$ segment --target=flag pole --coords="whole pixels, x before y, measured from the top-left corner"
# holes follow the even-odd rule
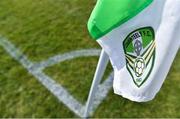
[[[104,50],[102,50],[100,56],[96,70],[93,80],[89,94],[85,109],[84,116],[86,118],[88,117],[91,110],[95,94],[97,90],[99,84],[103,76],[106,69],[107,65],[109,61],[109,57],[108,56]]]

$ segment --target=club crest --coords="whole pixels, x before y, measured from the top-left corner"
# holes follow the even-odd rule
[[[155,51],[156,47],[155,40],[155,35],[154,31],[152,27],[145,27],[136,30],[130,33],[126,38],[123,43],[124,51],[125,52],[126,64],[127,69],[129,72],[134,82],[138,87],[142,86],[149,76],[153,68],[155,57]]]

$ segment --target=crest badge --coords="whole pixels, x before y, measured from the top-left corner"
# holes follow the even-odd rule
[[[136,30],[130,33],[123,42],[124,52],[125,52],[126,64],[127,69],[129,72],[136,86],[138,87],[142,86],[149,76],[150,75],[154,65],[155,55],[156,48],[155,37],[155,33],[153,28],[151,27],[145,27]]]

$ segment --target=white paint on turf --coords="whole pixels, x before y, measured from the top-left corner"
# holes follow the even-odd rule
[[[36,66],[37,66],[42,69],[46,68],[47,67],[51,66],[64,61],[74,59],[80,57],[99,56],[101,51],[102,50],[96,49],[90,49],[86,50],[81,50],[73,51],[68,53],[57,55],[46,60],[36,64]]]
[[[48,59],[48,60],[40,62],[41,63],[34,63],[28,60],[28,58],[24,55],[11,43],[5,38],[4,38],[0,36],[0,44],[11,56],[25,67],[28,71],[30,73],[35,77],[37,78],[39,82],[43,84],[48,90],[58,98],[58,100],[65,104],[67,107],[77,115],[81,117],[83,117],[84,112],[85,108],[85,105],[83,105],[79,102],[71,95],[69,93],[66,89],[59,84],[57,83],[51,78],[43,72],[43,69],[49,66],[51,66],[64,61],[73,59],[79,57],[98,56],[100,55],[100,50],[96,49],[83,50],[73,51],[68,53],[57,55]],[[110,89],[111,89],[112,85],[113,74],[111,74],[103,83],[98,86],[98,88],[92,108],[90,114],[92,115],[95,110],[106,96]]]
[[[15,59],[21,63],[29,72],[30,73],[36,77],[45,87],[49,90],[62,102],[71,110],[77,114],[79,116],[81,116],[82,111],[81,110],[83,106],[75,99],[59,84],[58,84],[53,80],[42,72],[31,67],[35,65],[34,64],[28,60],[26,56],[25,56],[6,39],[4,38],[0,38],[0,45],[2,45],[5,50]]]

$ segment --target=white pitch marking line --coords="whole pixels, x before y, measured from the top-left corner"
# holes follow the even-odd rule
[[[72,111],[79,116],[82,117],[83,111],[84,111],[83,109],[83,105],[77,101],[74,97],[69,94],[67,90],[60,85],[58,84],[48,76],[44,74],[44,73],[40,71],[36,72],[37,71],[31,71],[31,72],[45,87],[50,90],[50,92],[54,94],[58,99],[58,100],[62,102]]]
[[[67,53],[54,56],[50,58],[49,59],[36,64],[35,63],[35,67],[37,67],[41,69],[42,70],[47,67],[51,66],[64,61],[74,59],[80,57],[85,57],[89,56],[87,57],[94,56],[99,56],[101,51],[102,50],[96,49],[90,49],[86,50],[80,50],[74,51]]]
[[[48,59],[48,60],[40,62],[35,64],[29,61],[27,57],[22,54],[18,49],[14,47],[14,45],[10,43],[7,39],[0,37],[0,45],[2,45],[5,50],[15,59],[21,63],[29,72],[33,75],[49,90],[62,102],[71,110],[79,116],[82,117],[84,113],[85,106],[84,106],[81,104],[68,93],[62,86],[58,84],[52,79],[48,76],[43,73],[42,70],[47,67],[61,62],[79,57],[92,56],[99,56],[100,52],[101,51],[97,49],[81,50],[75,51],[61,55],[57,55]],[[92,116],[92,114],[98,106],[107,95],[109,91],[112,86],[112,72],[111,74],[105,82],[104,80],[103,84],[99,85],[98,88],[92,108],[90,113]]]
[[[0,38],[0,44],[10,55],[24,66],[29,72],[30,73],[36,77],[45,87],[49,90],[61,101],[71,110],[79,116],[81,117],[82,113],[83,105],[81,104],[68,93],[62,86],[58,84],[53,80],[49,77],[40,71],[38,69],[37,71],[33,68],[32,70],[33,63],[28,60],[26,56],[25,56],[6,39],[1,37]]]

